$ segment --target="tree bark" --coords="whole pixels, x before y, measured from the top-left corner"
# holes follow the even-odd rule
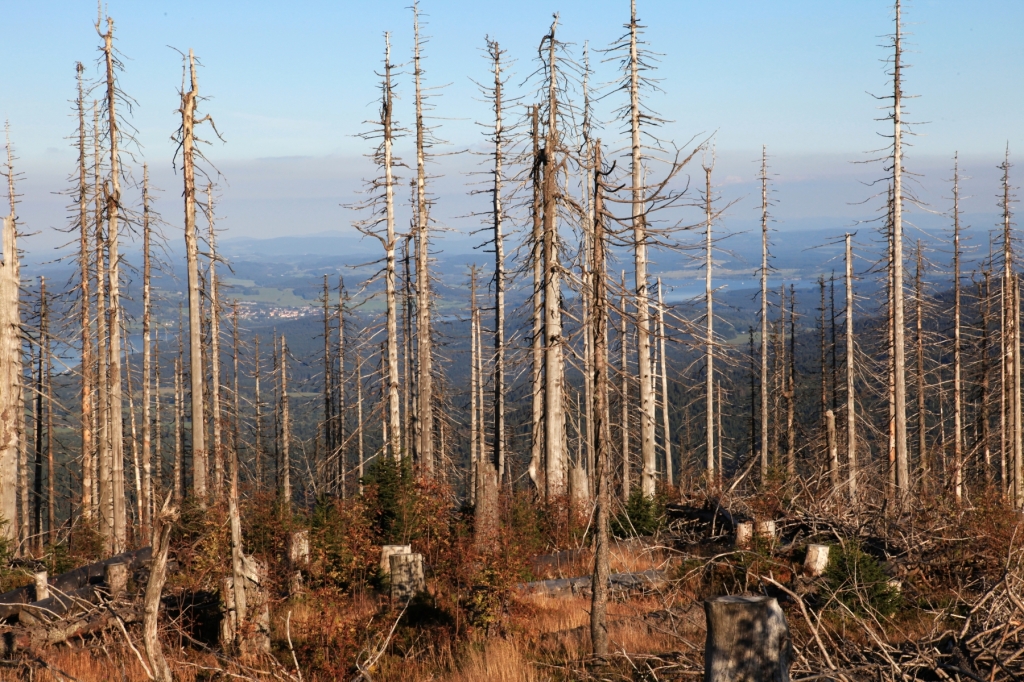
[[[704,602],[707,625],[704,682],[788,682],[792,651],[788,627],[785,616],[776,599],[763,596],[721,596]]]
[[[210,249],[209,262],[210,340],[210,354],[211,376],[209,391],[211,402],[213,462],[214,475],[212,490],[214,499],[220,499],[223,491],[224,483],[224,468],[223,435],[220,390],[221,360],[220,353],[220,309],[219,288],[216,271],[217,262],[213,188],[212,182],[207,187],[208,244]]]
[[[760,343],[761,365],[761,393],[760,398],[761,428],[760,462],[762,482],[767,479],[769,464],[769,432],[768,347],[768,266],[769,248],[768,225],[768,185],[766,145],[762,147],[761,185],[762,203],[761,225],[762,235],[761,290],[761,336]]]
[[[16,545],[18,537],[17,480],[20,431],[18,427],[19,417],[19,398],[22,372],[20,338],[20,284],[15,217],[13,213],[3,218],[3,262],[0,268],[0,417],[0,480],[0,514],[7,523],[0,528],[10,542]]]
[[[115,77],[115,58],[113,46],[114,21],[107,16],[107,32],[100,34],[104,42],[103,52],[106,70],[106,88],[107,138],[109,146],[109,184],[105,190],[107,228],[108,275],[107,293],[110,301],[107,309],[109,334],[108,355],[108,411],[110,458],[110,483],[112,524],[108,547],[112,553],[122,552],[126,544],[126,505],[125,507],[121,367],[121,342],[120,321],[122,314],[119,297],[119,221],[121,205],[120,179],[121,175],[119,147],[120,137],[116,107],[119,92]],[[95,29],[100,32],[98,20]]]
[[[278,483],[278,493],[284,514],[290,513],[292,497],[292,490],[290,474],[291,463],[290,458],[290,443],[291,439],[290,418],[290,407],[287,383],[288,351],[285,338],[282,334],[280,338],[279,362],[280,400],[280,432],[281,448],[279,458]]]
[[[435,465],[433,451],[433,404],[431,316],[431,287],[429,267],[429,204],[426,193],[425,149],[426,145],[421,82],[423,72],[421,64],[418,4],[414,4],[414,72],[415,94],[417,175],[416,179],[417,207],[416,251],[417,261],[417,364],[418,372],[417,383],[419,403],[417,408],[418,436],[418,453],[426,474],[433,477]]]
[[[675,481],[672,462],[672,430],[669,418],[669,359],[665,352],[665,342],[666,338],[665,325],[665,297],[662,290],[662,278],[657,278],[657,322],[658,354],[662,360],[662,425],[665,441],[665,478],[670,486],[675,485]]]
[[[565,443],[563,337],[561,314],[561,266],[559,254],[558,215],[559,192],[557,179],[559,165],[557,159],[561,142],[558,125],[558,75],[556,57],[557,17],[548,36],[547,74],[548,78],[547,126],[542,167],[543,181],[544,308],[544,436],[546,499],[550,501],[566,494],[567,461]]]
[[[86,161],[86,129],[84,105],[83,75],[84,67],[80,62],[76,64],[78,92],[76,104],[79,122],[78,158],[79,168],[78,206],[80,292],[79,306],[81,341],[80,373],[81,377],[80,413],[82,462],[81,467],[81,487],[80,512],[84,521],[92,520],[94,502],[92,497],[94,457],[94,413],[93,409],[95,378],[93,371],[91,303],[90,280],[92,276],[88,204],[88,183]]]
[[[630,163],[632,200],[631,204],[634,259],[634,282],[636,301],[637,354],[640,397],[640,438],[642,467],[641,488],[645,497],[653,497],[655,490],[655,435],[656,411],[651,361],[650,309],[647,268],[648,264],[645,194],[642,159],[640,90],[641,66],[638,50],[639,25],[636,14],[636,1],[631,0],[631,16],[629,26],[629,74],[631,154]]]
[[[903,159],[902,134],[902,35],[901,0],[896,0],[893,69],[893,106],[892,110],[893,130],[892,174],[893,188],[892,218],[893,230],[891,258],[893,269],[893,348],[893,379],[896,475],[896,493],[900,505],[904,504],[910,491],[910,470],[907,440],[904,298],[903,284],[902,163]]]
[[[146,587],[144,607],[143,640],[153,679],[157,682],[172,682],[172,675],[163,653],[158,631],[158,623],[162,592],[166,579],[167,563],[173,524],[178,514],[176,507],[172,507],[165,503],[159,516],[154,517],[154,554],[148,582]]]
[[[953,480],[954,496],[957,503],[962,503],[964,482],[963,475],[962,390],[961,323],[961,297],[960,264],[961,259],[958,155],[954,156],[953,211],[953,265],[954,307],[953,316],[954,320],[953,341],[953,390],[954,413],[953,426]]]
[[[850,500],[856,511],[857,506],[858,472],[858,465],[856,441],[857,436],[856,427],[855,395],[854,374],[854,309],[852,249],[851,234],[847,232],[845,236],[846,298],[846,317],[845,321],[846,343],[846,353],[847,441],[848,481]]]
[[[630,399],[629,388],[628,340],[626,308],[626,286],[625,271],[622,275],[621,287],[623,294],[619,301],[620,307],[620,327],[619,331],[620,345],[620,380],[621,384],[620,393],[620,427],[622,462],[622,501],[628,501],[631,491],[630,435],[629,412],[629,403]]]
[[[544,455],[544,338],[543,334],[544,314],[543,300],[544,290],[544,259],[541,156],[539,125],[539,105],[534,105],[531,110],[532,134],[532,165],[531,176],[532,198],[532,222],[531,245],[532,279],[531,382],[532,395],[531,412],[531,460],[529,468],[531,478],[538,489],[546,494]]]
[[[181,141],[184,184],[185,239],[186,249],[189,320],[189,339],[192,424],[193,494],[201,507],[205,507],[207,500],[207,459],[204,417],[205,413],[204,400],[202,349],[202,305],[199,274],[199,254],[196,221],[196,197],[194,151],[198,87],[194,54],[190,49],[188,58],[190,78],[190,90],[181,94],[181,112],[182,118]]]
[[[713,259],[712,218],[712,193],[711,180],[713,165],[704,165],[705,179],[705,281],[706,317],[705,360],[706,377],[705,394],[706,410],[706,467],[707,485],[713,489],[717,488],[717,476],[714,445],[715,436],[714,405],[714,324],[712,279]]]
[[[593,405],[594,427],[596,502],[594,569],[592,583],[591,620],[590,624],[593,653],[600,656],[608,654],[607,608],[609,572],[609,507],[611,503],[608,473],[611,447],[610,418],[608,398],[608,305],[606,285],[607,275],[603,196],[601,154],[601,143],[598,139],[594,149],[594,214],[591,253],[592,306],[590,332],[593,354]]]
[[[139,500],[139,505],[141,528],[141,537],[149,539],[153,510],[151,405],[152,401],[151,386],[151,367],[152,361],[151,338],[151,236],[148,173],[148,166],[144,165],[143,186],[143,291],[142,340],[143,346],[142,375],[142,494]]]

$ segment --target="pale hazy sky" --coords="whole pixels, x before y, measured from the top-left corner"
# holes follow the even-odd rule
[[[340,207],[374,170],[363,157],[370,144],[355,136],[375,114],[384,31],[392,31],[393,62],[402,63],[412,55],[409,0],[272,3],[176,0],[114,1],[106,7],[117,23],[117,45],[126,58],[120,85],[137,101],[132,116],[144,157],[164,192],[159,208],[171,225],[178,224],[180,181],[170,170],[182,63],[176,50],[194,49],[204,64],[199,83],[226,144],[216,143],[206,152],[226,175],[221,187],[224,224],[232,236],[348,230],[353,214]],[[880,104],[870,95],[887,93],[884,36],[893,29],[890,3],[879,0],[803,0],[694,2],[638,0],[651,49],[662,54],[659,75],[664,92],[653,95],[649,103],[669,120],[661,135],[683,143],[693,135],[716,133],[721,191],[726,198],[748,197],[761,143],[776,157],[779,227],[815,218],[842,224],[865,210],[851,207],[872,192],[857,181],[878,176],[878,167],[855,166],[868,150],[883,146]],[[969,170],[967,212],[993,212],[995,168],[1008,141],[1012,154],[1020,145],[1024,112],[1024,3],[1009,0],[964,2],[915,0],[906,3],[910,69],[907,73],[908,119],[922,123],[908,153],[908,167],[924,172],[922,192],[940,211],[953,151],[959,150]],[[0,46],[0,115],[8,120],[24,173],[22,219],[31,228],[44,231],[64,223],[62,190],[75,159],[67,138],[73,131],[74,63],[80,60],[96,75],[95,4],[87,1],[3,0],[4,36]],[[598,85],[616,77],[616,64],[600,62],[599,52],[622,34],[629,0],[523,0],[507,3],[466,0],[425,0],[428,85],[447,85],[434,102],[441,135],[455,152],[480,141],[478,121],[489,115],[470,79],[486,79],[488,69],[481,52],[486,34],[500,41],[514,59],[515,87],[533,70],[532,58],[555,10],[560,12],[560,36],[578,52],[589,39]],[[450,176],[438,184],[438,215],[458,229],[472,225],[456,218],[474,208],[462,187],[473,160],[462,157],[442,162]],[[401,75],[397,117],[411,123],[411,83]],[[750,196],[730,212],[739,224],[751,217]],[[614,123],[600,134],[612,142],[622,133]],[[603,104],[606,114],[622,100],[614,93]],[[34,242],[42,246],[60,241],[43,234]]]

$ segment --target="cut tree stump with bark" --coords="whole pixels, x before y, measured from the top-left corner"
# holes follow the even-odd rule
[[[707,627],[704,682],[789,682],[791,647],[789,632],[785,616],[776,599],[764,596],[720,596],[704,601]]]
[[[109,593],[111,597],[116,597],[123,593],[127,588],[129,574],[128,569],[128,563],[118,562],[106,565],[104,570],[105,578]]]
[[[751,546],[753,538],[753,522],[739,522],[735,528],[735,545],[739,548],[747,548]]]
[[[42,571],[33,574],[34,579],[35,601],[38,602],[49,598],[49,594],[48,575],[47,571]]]
[[[425,581],[424,577],[422,555],[410,553],[394,554],[390,557],[391,589],[391,599],[393,605],[403,604],[407,602],[418,593],[425,590]]]
[[[821,576],[827,568],[829,557],[829,545],[812,544],[807,546],[807,553],[804,564],[804,569],[809,576],[816,577]]]
[[[411,545],[384,545],[382,548],[380,565],[383,575],[390,575],[391,569],[391,564],[390,559],[392,555],[401,554],[412,554]]]

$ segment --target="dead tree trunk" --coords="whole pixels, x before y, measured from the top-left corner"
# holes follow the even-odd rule
[[[737,680],[747,680],[761,682],[789,682],[789,669],[792,653],[789,632],[784,613],[775,598],[760,596],[721,596],[704,602],[707,625],[704,681],[709,682],[733,682]]]
[[[164,505],[159,515],[153,518],[154,531],[153,560],[145,593],[144,610],[143,637],[145,649],[154,682],[171,682],[173,678],[169,667],[164,657],[158,631],[158,623],[162,592],[166,580],[167,564],[171,535],[174,523],[178,515],[177,508],[170,506],[168,500]]]
[[[544,265],[541,158],[539,124],[539,105],[534,105],[531,110],[532,134],[532,162],[531,167],[532,207],[531,214],[532,222],[531,245],[532,279],[531,382],[531,461],[529,467],[531,478],[540,491],[546,491],[544,457],[544,309],[543,305],[544,279]]]
[[[419,30],[418,5],[414,3],[414,65],[417,173],[416,181],[417,235],[416,263],[417,305],[417,383],[419,403],[417,407],[418,439],[418,454],[427,476],[433,476],[435,465],[433,453],[433,403],[431,315],[431,287],[429,267],[429,204],[426,192],[426,181],[425,154],[427,143],[423,115],[423,96],[421,86],[423,71],[421,64],[421,42]]]
[[[918,454],[921,480],[920,482],[922,493],[927,493],[930,486],[930,481],[932,474],[932,468],[927,450],[927,437],[925,381],[925,362],[923,328],[923,304],[922,277],[923,258],[921,243],[918,239],[916,255],[916,267],[914,281],[914,298],[916,322],[915,339],[916,361]]]
[[[621,281],[621,287],[623,294],[620,299],[620,327],[619,331],[620,343],[620,380],[621,384],[620,393],[620,427],[622,458],[622,501],[627,501],[630,495],[631,479],[630,445],[629,398],[628,332],[626,310],[627,301],[625,293],[627,291],[626,286],[625,272],[623,271]]]
[[[497,469],[499,485],[505,476],[505,298],[504,239],[503,231],[504,211],[502,198],[505,133],[503,125],[501,59],[503,53],[497,41],[488,41],[488,47],[493,63],[494,78],[493,101],[495,115],[493,139],[494,147],[494,162],[492,196],[493,232],[495,255],[494,285],[495,307],[493,389],[494,402],[493,407],[494,415],[493,464]]]
[[[550,501],[565,495],[567,463],[565,444],[563,336],[561,313],[561,277],[562,271],[559,254],[558,213],[559,194],[558,181],[559,165],[557,158],[561,141],[558,124],[558,75],[556,58],[557,42],[555,37],[557,18],[547,38],[547,83],[548,93],[547,112],[548,116],[542,169],[543,181],[544,321],[544,436],[546,499]]]
[[[650,310],[647,267],[648,263],[645,194],[640,123],[643,116],[640,105],[640,86],[642,65],[639,58],[638,43],[639,24],[637,19],[635,0],[631,0],[631,16],[629,26],[629,72],[631,155],[630,162],[632,199],[631,203],[634,259],[634,281],[636,300],[637,351],[638,373],[640,396],[640,438],[642,467],[641,486],[644,497],[653,497],[655,490],[655,434],[656,412],[651,360]]]
[[[148,166],[144,165],[143,186],[143,297],[142,333],[143,337],[142,384],[142,493],[139,503],[141,530],[141,538],[150,538],[151,519],[153,514],[152,455],[151,401],[151,366],[152,362],[151,339],[151,235],[148,174]]]
[[[846,233],[845,240],[846,316],[845,315],[846,350],[847,446],[848,472],[848,484],[851,503],[856,511],[857,501],[857,486],[858,466],[856,440],[857,435],[856,428],[855,394],[854,377],[854,329],[853,306],[854,302],[853,287],[853,274],[851,233]]]
[[[592,581],[591,636],[594,655],[605,656],[608,650],[607,613],[608,583],[610,574],[609,555],[609,507],[611,503],[609,472],[611,447],[610,416],[608,397],[608,318],[607,275],[601,156],[601,143],[598,139],[594,148],[593,231],[591,249],[591,280],[592,287],[590,325],[591,346],[593,350],[593,403],[595,460],[596,506],[594,569]]]
[[[659,355],[661,362],[660,380],[661,384],[663,434],[664,444],[666,483],[670,486],[674,486],[674,472],[672,452],[669,404],[666,340],[665,311],[661,278],[658,278],[658,321]]]
[[[116,104],[120,95],[115,76],[116,60],[113,47],[114,21],[107,16],[107,33],[100,33],[100,23],[97,19],[96,29],[103,41],[106,84],[107,139],[109,146],[109,163],[110,181],[105,189],[107,230],[108,276],[107,292],[109,300],[107,311],[109,340],[108,347],[108,413],[110,456],[110,483],[112,524],[108,547],[113,553],[122,551],[126,544],[126,511],[125,507],[121,367],[121,348],[119,282],[119,221],[121,206],[120,178],[121,174],[119,147],[120,135]]]
[[[207,495],[207,460],[204,417],[205,412],[204,399],[202,349],[202,305],[200,284],[198,239],[196,229],[195,145],[194,128],[197,123],[196,114],[198,99],[198,87],[194,54],[190,49],[188,60],[190,79],[190,90],[181,94],[181,147],[184,182],[185,239],[186,249],[189,319],[189,338],[192,426],[193,493],[200,507],[205,507]]]
[[[27,493],[27,482],[20,480],[19,474],[26,471],[22,462],[26,438],[24,423],[23,377],[21,338],[20,283],[20,256],[17,245],[15,174],[13,167],[13,155],[8,126],[6,126],[6,172],[9,200],[9,215],[3,219],[2,250],[3,262],[0,268],[0,417],[0,487],[0,511],[8,522],[2,530],[15,547],[19,538],[19,528],[28,522],[27,505],[18,503],[27,502],[27,497],[19,495],[19,491]]]
[[[175,385],[174,390],[174,426],[175,446],[172,470],[173,480],[174,499],[177,504],[183,499],[183,415],[184,411],[183,400],[183,389],[181,341],[179,336],[179,352],[174,362]]]
[[[714,324],[712,279],[713,261],[712,216],[712,191],[711,180],[713,165],[713,161],[711,165],[704,165],[705,181],[705,283],[706,313],[705,363],[706,375],[705,379],[706,429],[706,471],[707,485],[713,489],[717,487],[717,476],[714,445],[715,436],[714,371]]]
[[[963,477],[962,388],[961,382],[962,368],[961,345],[961,303],[960,258],[961,260],[958,155],[954,156],[953,208],[953,284],[954,288],[953,373],[953,400],[954,404],[953,435],[953,484],[955,500],[958,504],[962,503],[964,481]]]
[[[893,271],[892,298],[894,383],[893,381],[896,475],[896,494],[902,506],[910,492],[910,470],[907,440],[905,337],[903,274],[903,235],[902,212],[903,203],[902,168],[903,159],[902,136],[902,34],[901,0],[896,0],[893,67],[893,99],[892,114],[893,128],[892,167],[893,194],[892,209],[892,250],[890,255]]]
[[[761,335],[760,344],[761,364],[760,368],[761,378],[760,410],[761,420],[760,462],[762,482],[767,478],[769,466],[769,434],[768,347],[768,267],[769,249],[768,226],[768,186],[766,145],[762,147],[762,155],[761,181],[762,207],[761,223],[762,233],[761,292]]]
[[[221,368],[220,347],[220,305],[216,267],[217,262],[213,188],[212,182],[207,188],[208,244],[210,250],[209,259],[209,269],[210,333],[210,354],[211,376],[209,391],[211,402],[213,460],[214,477],[212,491],[214,499],[221,499],[224,483],[224,460],[222,443],[223,439],[220,393],[220,373]]]
[[[263,419],[261,393],[261,372],[259,347],[260,349],[260,339],[258,335],[254,338],[254,409],[255,413],[254,422],[255,437],[254,450],[254,465],[255,487],[257,491],[261,491],[264,479],[263,464],[264,455],[263,444]]]
[[[288,353],[286,339],[282,334],[280,340],[279,361],[280,436],[281,446],[278,463],[278,491],[280,502],[285,513],[289,513],[291,508],[292,492],[290,473],[290,442],[291,438],[290,419],[290,409],[287,384]]]
[[[79,310],[81,333],[81,356],[80,365],[81,387],[80,399],[81,447],[82,456],[80,512],[84,520],[91,521],[94,504],[92,494],[93,480],[92,472],[94,465],[94,413],[93,408],[95,376],[93,372],[91,304],[90,281],[92,276],[88,204],[88,183],[86,161],[86,129],[82,75],[84,68],[80,61],[76,66],[78,86],[77,109],[79,122],[78,157],[79,172],[78,205],[80,291]]]
[[[795,344],[796,336],[795,313],[795,286],[790,284],[790,307],[789,316],[790,332],[789,337],[790,351],[788,357],[788,365],[782,369],[787,374],[786,407],[787,439],[787,450],[786,465],[787,477],[790,482],[794,481],[796,476],[796,439],[795,416],[796,369],[796,351]]]

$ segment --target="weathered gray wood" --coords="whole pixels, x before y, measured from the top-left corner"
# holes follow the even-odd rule
[[[34,580],[34,594],[36,602],[44,600],[49,597],[48,573],[44,570],[33,574]]]
[[[390,576],[391,568],[390,556],[397,554],[409,554],[412,552],[411,545],[383,545],[381,553],[381,561],[380,565],[382,573]]]
[[[704,682],[789,682],[791,647],[788,626],[784,615],[776,599],[764,596],[722,596],[704,601],[707,625]]]
[[[393,604],[405,603],[418,593],[425,590],[425,581],[424,577],[422,555],[413,553],[394,554],[390,557],[391,571],[391,597]]]
[[[822,575],[827,568],[829,557],[829,545],[812,544],[807,547],[807,553],[804,564],[804,569],[809,576],[816,577]]]
[[[776,525],[774,520],[764,520],[755,522],[755,531],[758,537],[771,541],[775,540],[776,532]]]
[[[296,532],[290,533],[288,537],[288,553],[290,566],[294,569],[299,570],[307,567],[310,559],[310,543],[308,530],[302,530]]]
[[[751,546],[753,538],[753,524],[750,522],[741,522],[735,525],[735,545],[739,548],[747,548]]]
[[[110,597],[115,597],[123,593],[127,589],[128,575],[128,563],[116,562],[118,563],[110,563],[105,566],[104,575]]]

